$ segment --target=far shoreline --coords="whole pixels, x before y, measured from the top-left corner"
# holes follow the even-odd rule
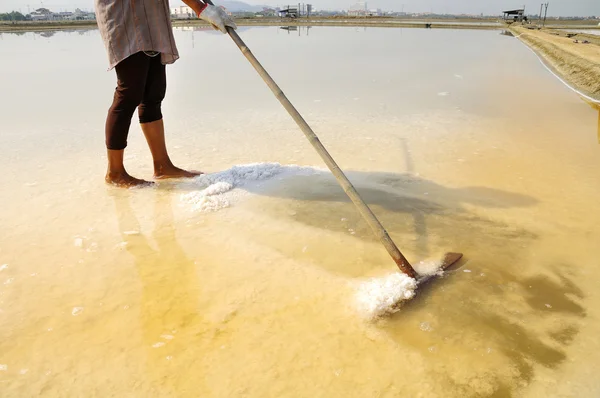
[[[496,19],[453,18],[443,19],[415,19],[384,17],[323,17],[301,18],[292,20],[279,18],[235,18],[236,24],[241,27],[292,27],[296,26],[396,28],[498,30],[511,31],[540,56],[554,72],[574,87],[595,100],[600,100],[600,64],[596,56],[572,51],[571,38],[589,41],[592,47],[600,46],[600,36],[581,33],[569,33],[569,30],[600,30],[600,25],[590,25],[598,22],[588,20],[560,21],[560,25],[548,24],[541,30],[534,25],[508,24]],[[53,21],[51,22],[30,22],[0,23],[0,33],[14,33],[89,30],[98,29],[96,21]],[[171,21],[174,28],[211,28],[207,23],[199,19],[179,20]]]
[[[275,18],[235,18],[237,26],[313,26],[352,27],[375,27],[408,28],[455,29],[505,29],[509,26],[500,20],[488,18],[478,19],[472,18],[424,19],[413,19],[389,17],[349,17],[338,16],[334,17],[318,17],[291,19]],[[66,21],[28,22],[0,23],[0,32],[34,32],[38,31],[86,29],[97,29],[97,21]],[[582,20],[574,21],[561,21],[561,24],[548,24],[548,26],[557,29],[600,29],[598,25],[590,25],[594,22]],[[175,19],[172,22],[173,27],[208,27],[207,23],[198,19],[181,20]]]

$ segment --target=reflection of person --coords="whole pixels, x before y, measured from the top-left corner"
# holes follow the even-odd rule
[[[155,178],[192,177],[200,173],[186,171],[174,166],[167,153],[161,109],[161,104],[166,92],[166,78],[165,65],[174,63],[179,57],[172,30],[168,0],[95,0],[98,26],[108,54],[109,62],[109,69],[115,68],[118,81],[112,105],[108,112],[105,129],[108,158],[107,182],[120,186],[146,185],[151,183],[131,176],[124,169],[123,158],[124,150],[127,145],[127,138],[134,111],[138,108],[139,120],[153,157]],[[227,26],[236,29],[235,24],[222,8],[206,4],[198,0],[183,0],[200,18],[210,23],[214,28],[226,33]]]
[[[198,312],[197,305],[201,292],[194,261],[189,258],[177,240],[174,217],[169,195],[164,192],[157,191],[154,198],[154,223],[153,242],[141,231],[139,223],[130,201],[130,192],[115,192],[113,196],[119,229],[127,252],[133,257],[141,285],[140,310],[140,320],[142,343],[147,354],[145,358],[150,381],[156,384],[152,387],[157,391],[157,397],[178,396],[183,381],[176,373],[176,367],[168,366],[170,358],[174,358],[182,363],[189,363],[192,354],[189,350],[189,344],[197,346],[198,342],[194,338],[198,330],[202,330],[204,320]]]

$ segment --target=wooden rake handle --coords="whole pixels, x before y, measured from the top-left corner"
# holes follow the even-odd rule
[[[227,27],[228,34],[268,86],[279,101],[298,125],[308,140],[323,160],[337,180],[345,192],[352,201],[364,219],[369,225],[375,235],[384,246],[401,271],[407,275],[413,278],[417,277],[415,270],[394,243],[385,229],[345,175],[328,152],[314,132],[304,119],[288,99],[276,83],[255,57],[234,29]],[[211,0],[205,0],[205,2],[212,5]]]

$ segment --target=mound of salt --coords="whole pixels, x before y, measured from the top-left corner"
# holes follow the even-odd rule
[[[235,201],[239,197],[248,193],[235,189],[239,187],[248,186],[254,183],[268,180],[276,176],[283,175],[312,175],[326,172],[322,168],[291,165],[283,166],[278,163],[255,163],[251,164],[238,165],[224,171],[198,176],[193,180],[193,184],[198,185],[198,190],[182,195],[181,198],[182,202],[191,205],[192,210],[203,212],[217,211],[223,208],[229,207],[231,201]]]
[[[358,288],[356,298],[359,310],[366,318],[372,320],[388,314],[397,312],[403,302],[411,299],[415,296],[415,292],[417,288],[417,281],[402,273],[398,272],[379,278],[372,278],[361,283]]]
[[[198,176],[193,180],[202,189],[183,195],[181,199],[186,203],[191,204],[193,209],[199,211],[216,211],[229,206],[229,197],[223,194],[227,193],[249,181],[257,181],[266,180],[280,173],[284,167],[277,163],[256,163],[251,164],[235,166],[230,169],[220,172]]]

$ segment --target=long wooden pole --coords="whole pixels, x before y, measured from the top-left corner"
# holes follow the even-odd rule
[[[384,246],[401,271],[409,276],[413,278],[417,277],[415,270],[404,256],[399,250],[383,226],[360,196],[354,187],[320,141],[312,129],[288,99],[276,83],[255,57],[233,28],[226,27],[229,35],[271,90],[276,97],[300,128],[314,148],[321,157],[345,192],[357,208],[359,212],[369,225],[376,236]],[[206,3],[212,4],[211,0],[206,0]]]

